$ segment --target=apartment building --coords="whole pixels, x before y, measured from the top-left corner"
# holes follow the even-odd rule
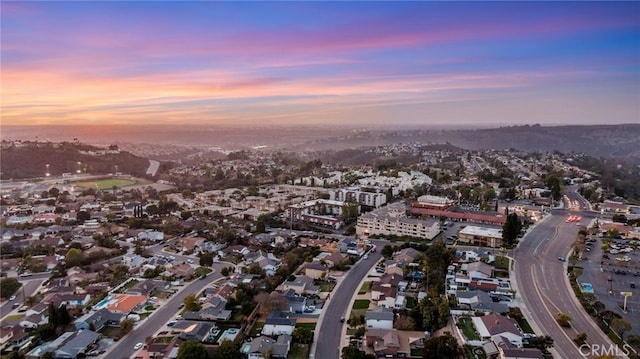
[[[437,219],[431,218],[423,220],[406,217],[406,205],[399,203],[391,205],[386,206],[360,216],[357,221],[356,232],[360,236],[383,235],[409,236],[431,240],[437,236],[440,231],[440,224]]]

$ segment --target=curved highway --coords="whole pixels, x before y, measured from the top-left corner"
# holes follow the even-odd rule
[[[558,358],[578,358],[585,357],[572,340],[580,333],[587,333],[587,343],[591,345],[595,344],[608,347],[613,344],[579,303],[571,289],[566,269],[567,263],[560,260],[559,257],[566,258],[581,226],[573,222],[565,223],[569,215],[582,216],[581,225],[583,226],[596,217],[595,213],[588,210],[588,204],[573,191],[567,194],[566,209],[555,209],[551,211],[552,215],[541,222],[525,236],[515,252],[515,275],[518,294],[525,306],[525,315],[539,331],[538,335],[550,335],[554,340],[554,350]],[[571,316],[571,328],[560,327],[556,321],[558,311]]]

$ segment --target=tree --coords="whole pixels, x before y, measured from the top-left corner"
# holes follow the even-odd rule
[[[286,306],[286,299],[278,292],[275,291],[268,294],[265,292],[260,293],[254,297],[255,302],[261,307],[261,312],[266,315],[274,309],[283,310]]]
[[[225,340],[214,350],[213,354],[210,359],[244,359],[244,354],[241,353],[240,348],[240,343],[235,341]]]
[[[562,187],[561,186],[561,179],[558,174],[553,173],[548,175],[547,175],[544,180],[546,186],[550,189],[553,200],[557,201],[560,200]]]
[[[201,266],[210,267],[213,265],[213,260],[214,256],[213,253],[209,252],[203,252],[205,253],[201,253],[199,259],[199,263]]]
[[[394,250],[392,246],[390,245],[386,245],[382,248],[381,252],[382,256],[383,256],[388,259],[392,257],[393,256]]]
[[[200,304],[195,295],[196,294],[190,294],[184,298],[185,310],[186,311],[198,312],[201,308]]]
[[[578,347],[581,346],[586,343],[587,338],[587,334],[583,332],[581,333],[579,333],[575,336],[577,337],[573,339],[574,342]]]
[[[208,359],[208,355],[206,347],[200,342],[193,340],[189,340],[182,343],[179,347],[177,358],[180,359]]]
[[[70,248],[67,252],[65,258],[65,263],[68,268],[69,268],[80,265],[84,259],[84,256],[81,250],[76,248]]]
[[[225,277],[227,277],[229,275],[229,271],[228,267],[224,267],[223,269],[222,267],[221,274]]]
[[[610,328],[618,334],[622,338],[624,337],[624,333],[632,329],[632,325],[627,321],[623,319],[619,318],[616,318],[612,320],[610,324]]]
[[[3,278],[1,279],[0,280],[0,297],[6,298],[16,293],[19,288],[20,288],[21,284],[16,278]]]
[[[293,340],[298,343],[305,344],[310,344],[313,339],[314,334],[312,330],[309,329],[304,327],[297,327],[299,328],[295,328],[292,334]]]
[[[356,203],[354,199],[350,198],[345,203],[342,208],[342,217],[344,222],[348,224],[356,220],[359,214],[359,206],[357,202]]]
[[[371,354],[368,354],[354,346],[347,346],[342,348],[342,353],[341,358],[344,359],[376,359],[375,355]]]
[[[571,323],[569,322],[573,319],[568,315],[564,313],[560,312],[558,313],[557,314],[557,319],[556,319],[559,325],[563,327],[571,327]]]
[[[120,330],[123,336],[129,333],[133,329],[134,325],[135,324],[133,319],[129,318],[126,318],[120,322]]]
[[[506,220],[503,226],[503,230],[502,237],[506,245],[512,246],[520,233],[522,228],[522,224],[516,213],[512,213],[507,215]]]
[[[537,348],[543,352],[543,353],[546,352],[547,348],[548,348],[552,347],[554,342],[553,338],[548,335],[543,336],[528,338],[526,347]]]
[[[443,336],[433,337],[425,341],[424,345],[423,354],[423,358],[429,358],[454,359],[463,357],[462,351],[454,337],[447,333]]]

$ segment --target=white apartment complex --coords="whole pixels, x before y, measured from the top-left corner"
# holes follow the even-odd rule
[[[342,189],[338,189],[330,192],[330,200],[342,201],[346,202],[350,200],[353,200],[360,205],[378,208],[386,204],[387,200],[387,195],[382,191],[363,191],[359,188],[346,188]]]
[[[430,219],[422,220],[406,217],[406,205],[401,203],[397,203],[377,209],[360,216],[357,221],[356,232],[358,236],[385,235],[408,236],[431,240],[439,234],[440,230],[440,222],[436,219]]]

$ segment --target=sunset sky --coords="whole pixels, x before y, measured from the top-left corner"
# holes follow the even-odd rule
[[[298,124],[405,125],[600,124],[640,123],[640,2],[323,2],[56,2],[1,1],[1,125],[88,124]]]

